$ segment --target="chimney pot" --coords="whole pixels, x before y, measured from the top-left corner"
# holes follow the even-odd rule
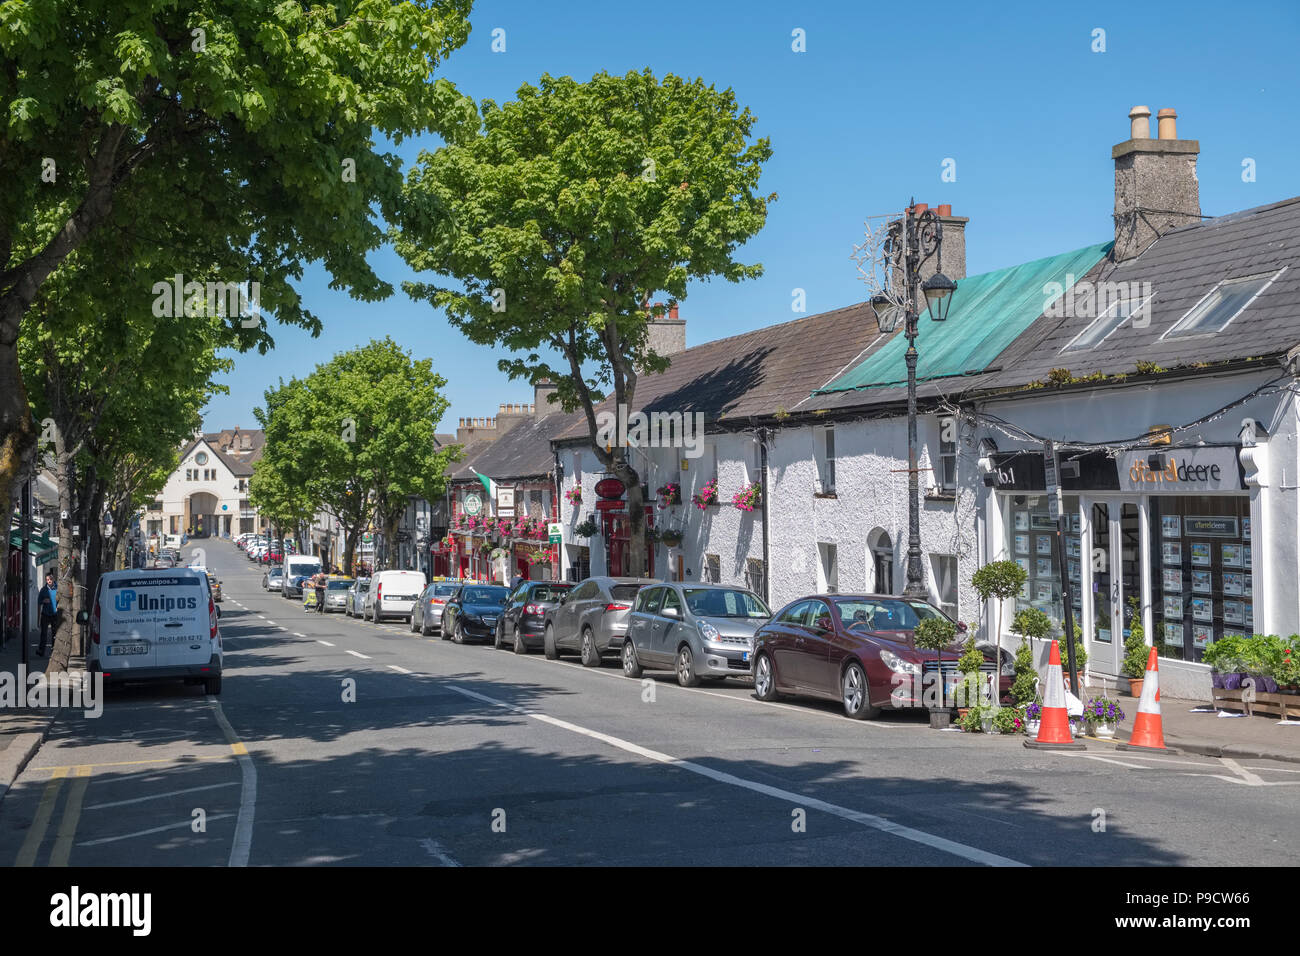
[[[952,215],[952,208],[950,204],[940,204],[936,210],[938,215],[942,217],[948,217]]]
[[[1132,108],[1129,112],[1129,117],[1131,121],[1131,139],[1150,139],[1150,128],[1149,119],[1151,112],[1147,106],[1140,105]]]
[[[1160,109],[1157,115],[1158,123],[1158,138],[1162,140],[1177,140],[1176,125],[1177,112],[1171,108]]]
[[[675,302],[670,305],[668,314],[670,319],[675,320],[679,319],[679,305]]]
[[[929,208],[927,203],[916,203],[913,208],[913,214],[918,217],[922,214]]]

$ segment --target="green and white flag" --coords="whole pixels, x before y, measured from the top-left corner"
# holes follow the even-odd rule
[[[498,486],[492,479],[478,472],[471,467],[472,470],[484,487],[491,501],[495,502],[497,498],[497,492]]]

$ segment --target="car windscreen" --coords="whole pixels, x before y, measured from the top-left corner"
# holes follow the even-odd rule
[[[466,588],[461,603],[468,604],[489,604],[503,605],[509,593],[507,588]]]
[[[321,572],[321,566],[319,563],[311,564],[302,563],[293,565],[294,575],[301,575],[312,576]]]
[[[572,590],[573,584],[545,584],[535,587],[528,596],[529,601],[542,602],[557,602],[562,594],[566,594]]]
[[[430,596],[439,597],[446,597],[452,595],[458,589],[459,585],[452,583],[447,584],[435,584]]]
[[[859,630],[890,631],[912,630],[924,618],[941,616],[938,611],[920,602],[909,602],[891,599],[842,599],[834,602],[845,626]]]
[[[641,584],[616,584],[611,589],[611,595],[614,600],[631,603],[635,598],[642,586]]]
[[[328,584],[328,590],[333,591],[345,591],[350,589],[353,582],[345,580],[340,580],[338,581],[330,581]]]
[[[687,605],[694,616],[701,616],[727,618],[746,618],[765,619],[771,616],[770,611],[756,595],[741,589],[701,588],[683,589]]]

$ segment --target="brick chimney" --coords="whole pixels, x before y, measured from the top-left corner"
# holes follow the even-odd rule
[[[1115,166],[1114,213],[1115,245],[1113,257],[1119,263],[1136,257],[1160,236],[1173,229],[1201,221],[1196,163],[1199,152],[1199,141],[1177,139],[1175,109],[1161,109],[1158,114],[1158,139],[1150,139],[1150,109],[1136,105],[1129,113],[1131,124],[1130,139],[1111,148]]]
[[[678,306],[674,303],[669,303],[665,314],[657,317],[652,314],[649,320],[648,345],[650,350],[661,356],[669,356],[686,350],[685,321],[679,317]],[[663,307],[663,302],[656,302],[656,306]]]

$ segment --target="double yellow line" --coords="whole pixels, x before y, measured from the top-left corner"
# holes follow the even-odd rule
[[[64,781],[71,769],[73,778],[49,860],[49,866],[62,867],[67,866],[92,769],[92,765],[79,765],[72,767],[54,767],[52,778],[47,783],[30,830],[17,856],[15,867],[29,867],[35,865],[37,854],[45,838]]]

